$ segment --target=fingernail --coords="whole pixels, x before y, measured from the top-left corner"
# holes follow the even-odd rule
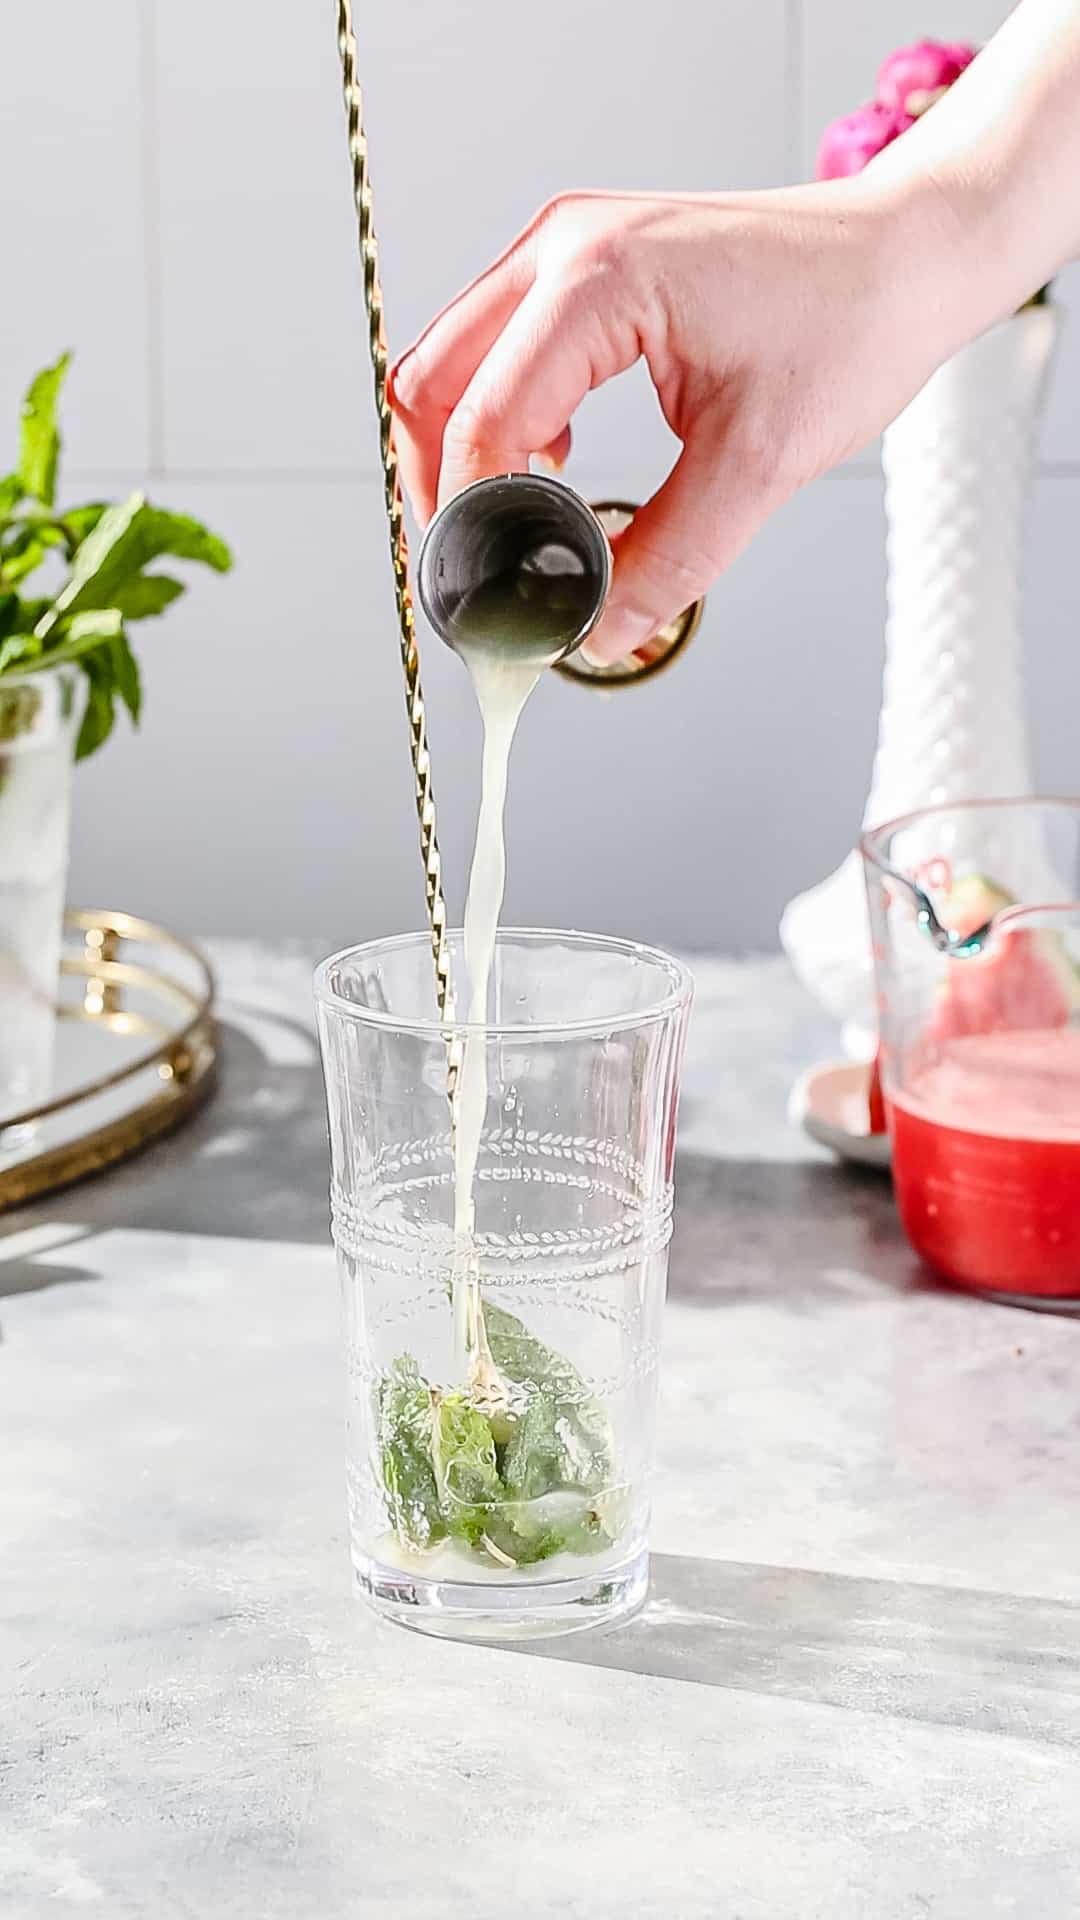
[[[387,389],[392,404],[408,408],[412,369],[412,352],[410,348],[387,372]]]
[[[541,451],[534,455],[537,465],[543,470],[553,476],[557,476],[563,472],[566,464],[564,460],[555,458],[549,453]]]
[[[608,664],[620,660],[643,646],[656,630],[657,622],[647,615],[623,607],[609,606],[597,627],[582,648],[585,657],[595,665]]]

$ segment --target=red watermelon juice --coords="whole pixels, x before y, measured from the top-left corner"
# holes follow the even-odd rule
[[[896,1197],[905,1232],[921,1257],[942,1276],[965,1286],[1006,1294],[1080,1299],[1080,1029],[1053,1024],[1041,1029],[943,1033],[923,1063],[915,1065],[902,1091],[891,1091],[888,1101]]]

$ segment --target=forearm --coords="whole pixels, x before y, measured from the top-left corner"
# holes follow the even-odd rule
[[[868,191],[886,191],[920,223],[929,217],[962,287],[955,314],[959,337],[975,332],[1017,308],[1080,251],[1080,0],[1024,0],[946,95],[871,164],[863,177]]]

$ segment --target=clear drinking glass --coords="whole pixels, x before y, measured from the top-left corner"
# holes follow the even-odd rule
[[[617,940],[572,933],[500,930],[493,969],[493,1023],[483,1027],[440,1025],[427,935],[373,942],[328,959],[315,977],[330,1126],[333,1230],[343,1288],[347,1363],[347,1475],[352,1558],[359,1587],[382,1614],[433,1633],[496,1639],[569,1631],[626,1616],[644,1599],[660,1317],[665,1292],[678,1083],[693,983],[683,966],[663,953]],[[488,1096],[478,1155],[473,1232],[456,1233],[448,1062],[470,1046],[484,1049]],[[483,1301],[479,1337],[468,1341],[469,1305]],[[463,979],[461,934],[450,936],[455,979]]]
[[[1080,1305],[1080,800],[1034,798],[927,808],[868,833],[863,840],[879,993],[882,1082],[892,1140],[892,1166],[899,1213],[910,1241],[927,1263],[948,1280],[1022,1304]]]
[[[81,677],[76,670],[58,669],[0,682],[0,1153],[19,1144],[16,1127],[5,1130],[5,1119],[41,1104],[49,1095],[55,1033],[58,978],[68,857],[74,743],[81,715]]]

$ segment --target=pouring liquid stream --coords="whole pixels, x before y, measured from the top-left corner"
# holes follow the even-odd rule
[[[486,1021],[497,926],[505,888],[504,813],[510,750],[520,715],[542,672],[544,664],[503,657],[489,648],[466,658],[483,720],[482,794],[464,918],[464,950],[469,985],[468,1020],[471,1029],[481,1029]],[[483,1319],[475,1241],[475,1177],[487,1101],[487,1049],[483,1030],[466,1035],[454,1105],[454,1244],[453,1303],[458,1363],[478,1401],[496,1403],[506,1398],[489,1350]]]
[[[476,1243],[475,1181],[488,1092],[488,1052],[482,1027],[486,1024],[497,928],[504,895],[506,871],[504,816],[510,752],[520,716],[543,673],[580,628],[587,583],[574,574],[550,574],[524,569],[510,582],[497,578],[470,596],[457,648],[472,679],[483,726],[481,798],[464,917],[464,950],[469,989],[466,1036],[454,1103],[453,1121],[455,1246],[452,1293],[457,1361],[475,1401],[495,1410],[506,1405],[511,1394],[492,1359],[484,1324]]]

